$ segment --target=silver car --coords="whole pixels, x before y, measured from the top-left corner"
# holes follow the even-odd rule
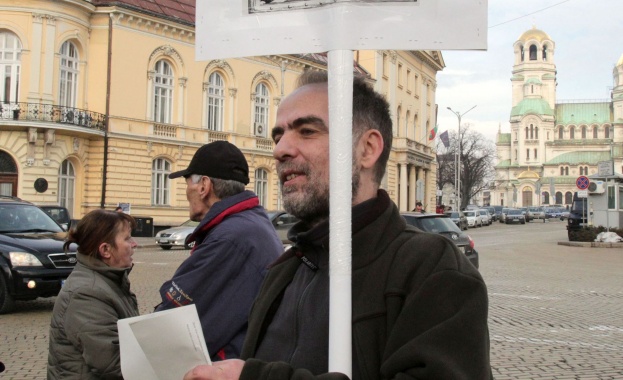
[[[185,249],[190,249],[194,246],[194,242],[189,244],[186,240],[190,234],[194,231],[199,222],[188,220],[179,226],[163,230],[156,234],[155,239],[158,245],[164,250],[170,250],[173,246],[182,247]]]

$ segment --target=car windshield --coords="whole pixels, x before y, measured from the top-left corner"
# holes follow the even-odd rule
[[[0,205],[0,233],[39,232],[62,232],[62,229],[51,217],[38,207],[26,204],[14,204],[6,205]]]
[[[452,218],[459,218],[459,216],[458,212],[452,212],[448,213],[444,213],[447,215],[451,217]]]
[[[474,217],[475,216],[475,212],[471,211],[468,211],[464,212],[466,216],[470,217]]]
[[[439,233],[450,232],[461,232],[453,221],[449,218],[445,217],[421,217],[405,216],[407,223],[427,232]]]
[[[194,227],[198,226],[199,222],[194,221],[190,220],[187,220],[187,221],[181,224],[180,226],[183,227]]]
[[[515,209],[513,210],[509,210],[508,214],[511,215],[517,215],[522,214],[522,210]]]

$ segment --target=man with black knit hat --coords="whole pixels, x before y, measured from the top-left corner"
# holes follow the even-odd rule
[[[170,179],[182,177],[186,180],[186,192],[191,220],[201,222],[188,238],[188,243],[195,242],[191,254],[179,267],[171,280],[165,282],[160,289],[162,303],[156,307],[156,312],[194,303],[197,308],[209,353],[214,361],[239,357],[247,329],[247,316],[270,264],[283,252],[283,246],[256,195],[251,191],[245,190],[245,185],[249,183],[248,165],[242,152],[235,146],[225,141],[216,141],[200,147],[194,155],[188,168],[169,174]]]

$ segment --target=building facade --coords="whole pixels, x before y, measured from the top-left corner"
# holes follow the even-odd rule
[[[543,31],[533,28],[522,34],[514,44],[514,62],[511,79],[512,87],[512,106],[510,118],[511,133],[498,132],[496,142],[499,160],[496,169],[496,178],[490,192],[490,204],[518,207],[537,205],[571,205],[574,192],[578,190],[575,180],[580,176],[597,174],[599,162],[614,161],[615,172],[621,173],[623,169],[623,56],[615,66],[613,74],[614,85],[611,99],[557,101],[556,96],[556,85],[555,42]]]
[[[184,181],[168,179],[168,174],[187,166],[194,153],[201,145],[217,140],[226,140],[241,148],[249,164],[251,181],[247,188],[255,191],[266,209],[280,209],[281,204],[269,130],[274,123],[278,104],[294,89],[297,76],[305,70],[327,70],[326,56],[321,54],[281,55],[195,62],[194,0],[173,0],[153,3],[117,0],[60,0],[0,0],[0,65],[3,72],[0,103],[0,194],[16,196],[38,204],[57,204],[67,207],[75,219],[96,208],[112,209],[119,204],[128,204],[131,215],[152,217],[155,226],[177,225],[188,218]],[[435,74],[444,67],[440,52],[355,52],[355,74],[367,76],[371,84],[390,101],[395,124],[394,145],[383,186],[404,211],[414,207],[417,183],[421,183],[422,200],[434,197],[434,153],[424,135],[435,123]]]

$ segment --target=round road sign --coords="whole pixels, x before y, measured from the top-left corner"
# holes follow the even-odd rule
[[[578,189],[582,190],[586,190],[589,186],[590,182],[587,176],[579,176],[576,180],[576,185]]]

